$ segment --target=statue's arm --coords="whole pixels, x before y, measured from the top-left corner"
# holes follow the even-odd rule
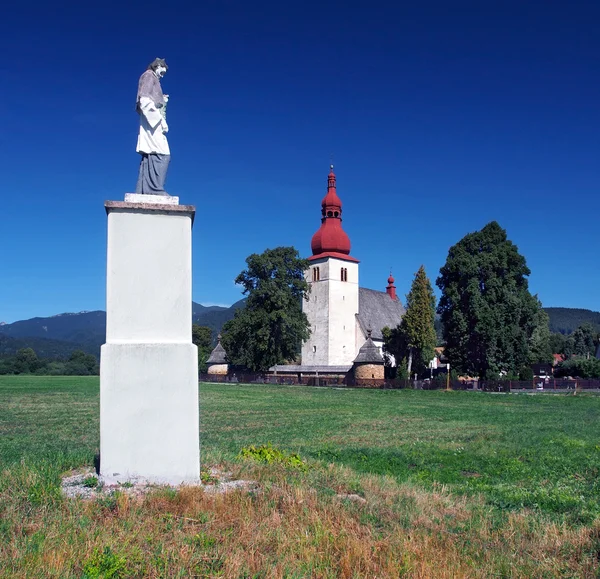
[[[162,116],[159,109],[156,106],[152,99],[145,97],[140,97],[139,107],[142,115],[143,114],[151,128],[154,129],[160,124],[162,120]]]

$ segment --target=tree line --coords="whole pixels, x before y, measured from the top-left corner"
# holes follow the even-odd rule
[[[0,359],[0,375],[4,375],[8,374],[13,375],[23,374],[32,375],[68,375],[86,376],[99,374],[99,366],[97,358],[93,354],[88,354],[80,350],[76,350],[66,359],[62,359],[43,357],[40,359],[33,348],[21,348],[13,355],[5,356]]]
[[[493,220],[479,231],[468,234],[449,249],[447,259],[435,282],[442,295],[437,306],[432,286],[422,265],[416,274],[406,300],[406,312],[397,328],[384,328],[385,350],[388,360],[396,362],[398,377],[428,374],[428,367],[435,354],[435,345],[444,347],[443,354],[455,374],[484,379],[518,379],[530,375],[532,364],[552,364],[554,354],[562,354],[565,359],[559,371],[572,372],[568,375],[594,374],[597,363],[593,358],[600,338],[592,326],[584,324],[568,336],[550,334],[548,317],[538,297],[530,293],[528,283],[529,269],[524,258],[499,224]],[[307,299],[310,289],[303,275],[310,265],[293,247],[278,247],[246,258],[247,267],[236,278],[247,298],[246,307],[237,311],[234,318],[223,326],[223,343],[231,364],[255,371],[265,371],[273,365],[298,362],[302,342],[310,336],[309,324],[301,306],[302,300]],[[435,329],[441,330],[441,340]]]
[[[592,325],[584,323],[570,335],[552,334],[549,329],[548,318],[538,297],[530,293],[528,283],[529,269],[524,258],[497,222],[493,221],[479,231],[468,234],[449,249],[447,259],[435,282],[442,295],[437,306],[432,286],[423,266],[416,273],[405,303],[407,309],[398,327],[383,329],[385,354],[389,365],[395,365],[397,378],[429,375],[429,364],[434,359],[436,345],[445,347],[443,353],[454,374],[484,379],[524,379],[530,376],[532,364],[551,364],[554,354],[561,354],[564,360],[557,369],[558,375],[600,377],[600,362],[594,357],[600,337]],[[279,247],[247,257],[246,268],[235,279],[247,297],[245,307],[236,310],[234,318],[224,324],[222,342],[231,365],[257,372],[266,371],[275,364],[300,363],[301,344],[311,335],[308,320],[302,309],[302,300],[308,299],[310,288],[304,275],[310,264],[294,247]],[[95,356],[76,350],[65,360],[38,358],[33,348],[22,348],[14,355],[0,359],[0,374],[98,375],[98,362]],[[211,328],[194,324],[192,328],[192,340],[198,347],[198,371],[206,372],[208,358],[215,343]]]

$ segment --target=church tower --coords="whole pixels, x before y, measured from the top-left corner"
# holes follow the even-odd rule
[[[357,327],[356,316],[359,310],[359,277],[358,260],[350,256],[350,241],[348,235],[342,230],[342,203],[336,192],[336,178],[332,164],[328,178],[327,193],[321,202],[322,210],[321,226],[312,238],[311,246],[313,255],[309,258],[311,265],[305,275],[311,289],[308,301],[303,301],[303,310],[310,324],[311,336],[302,346],[302,366],[339,366],[352,365],[357,353]]]

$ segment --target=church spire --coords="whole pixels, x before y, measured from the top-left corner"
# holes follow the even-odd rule
[[[350,241],[348,236],[343,230],[341,224],[342,206],[342,202],[337,194],[336,179],[333,166],[331,164],[327,182],[327,192],[321,203],[321,226],[318,231],[314,234],[311,242],[311,246],[313,254],[312,259],[330,256],[339,257],[353,261],[357,261],[353,258],[349,257],[350,249]]]
[[[395,281],[393,276],[391,272],[390,271],[390,275],[388,278],[388,285],[386,288],[386,292],[390,297],[391,299],[396,300],[398,299],[396,295],[396,287],[394,284]]]

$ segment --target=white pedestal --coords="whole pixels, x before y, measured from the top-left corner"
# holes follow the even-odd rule
[[[195,208],[188,206],[117,202],[107,202],[108,227],[107,278],[107,339],[101,351],[100,394],[100,472],[105,479],[122,482],[132,480],[171,484],[200,483],[197,347],[191,341],[192,310],[191,279],[191,231]]]

